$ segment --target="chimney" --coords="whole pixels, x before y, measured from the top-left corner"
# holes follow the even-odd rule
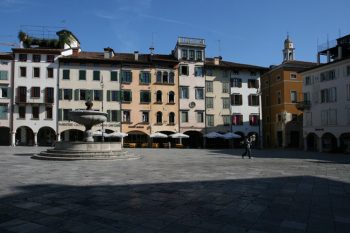
[[[139,52],[138,51],[134,51],[134,55],[135,61],[138,61],[139,56]]]
[[[106,48],[104,48],[104,58],[106,59],[114,57],[114,50],[112,48],[108,47]]]
[[[214,65],[219,65],[221,60],[222,60],[222,57],[220,56],[218,57],[214,57]]]
[[[79,53],[79,48],[77,47],[75,48],[73,48],[72,51],[73,56],[77,56]]]

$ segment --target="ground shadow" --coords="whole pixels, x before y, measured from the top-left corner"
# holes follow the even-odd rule
[[[307,176],[296,176],[294,177],[249,179],[149,184],[127,185],[73,186],[51,184],[18,186],[11,195],[1,196],[0,201],[0,232],[154,232],[259,232],[322,232],[333,233],[347,232],[350,228],[350,184],[322,178]]]

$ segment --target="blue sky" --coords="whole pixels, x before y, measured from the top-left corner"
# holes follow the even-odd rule
[[[169,54],[174,47],[178,36],[185,36],[205,39],[207,46],[206,52],[209,57],[220,55],[226,60],[241,63],[264,66],[281,63],[282,57],[283,42],[288,32],[296,47],[296,60],[316,61],[317,42],[321,44],[327,42],[327,36],[331,40],[336,38],[340,35],[350,34],[349,16],[350,0],[296,0],[292,1],[280,0],[217,0],[213,1],[195,0],[179,0],[175,1],[165,0],[91,0],[87,1],[69,0],[52,1],[46,0],[0,0],[0,19],[2,23],[0,31],[0,42],[18,42],[17,37],[18,31],[25,25],[35,25],[59,27],[64,27],[71,31],[79,38],[83,51],[103,51],[103,48],[109,46],[118,52],[132,52],[136,50],[146,54],[152,42],[152,36],[156,53]],[[0,47],[0,51],[9,51],[10,47]]]

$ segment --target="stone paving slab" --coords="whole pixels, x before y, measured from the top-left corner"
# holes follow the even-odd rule
[[[292,150],[254,150],[254,159],[241,159],[242,150],[164,149],[127,149],[132,153],[143,156],[140,160],[96,161],[44,161],[31,159],[31,155],[46,149],[38,147],[0,147],[0,232],[160,232],[164,233],[177,232],[222,232],[267,233],[306,232],[348,233],[350,228],[350,155],[317,153]]]

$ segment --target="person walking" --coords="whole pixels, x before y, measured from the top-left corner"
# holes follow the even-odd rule
[[[253,158],[251,156],[251,152],[252,140],[251,138],[247,136],[244,141],[245,151],[242,155],[242,158],[244,158],[244,156],[248,155],[249,159]]]

